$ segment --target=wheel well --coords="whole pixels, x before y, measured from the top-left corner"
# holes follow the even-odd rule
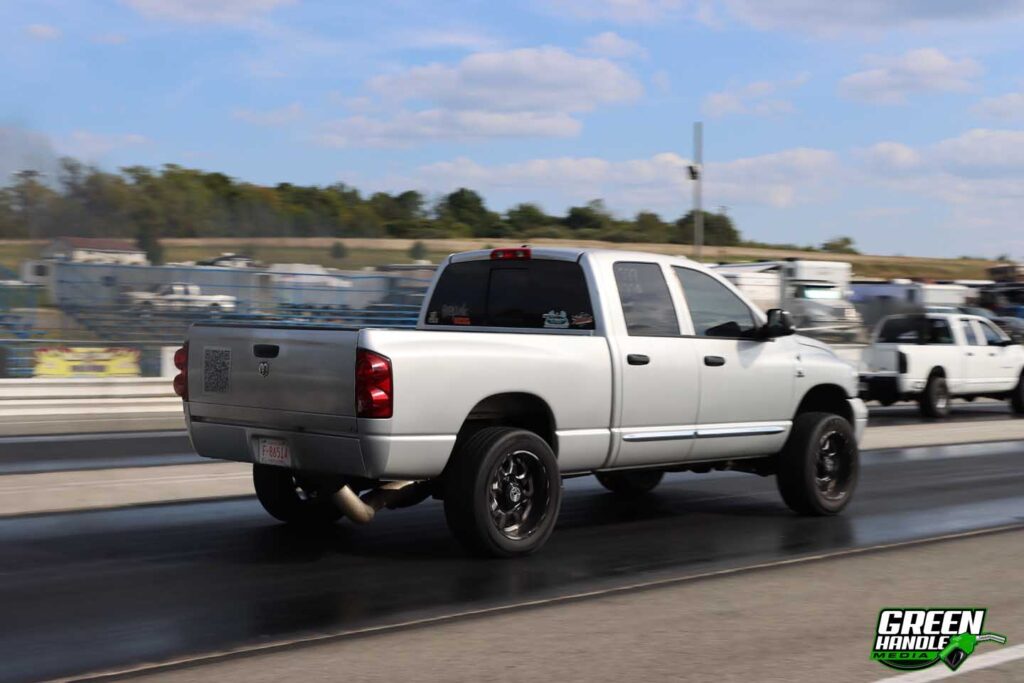
[[[853,416],[846,392],[841,386],[831,384],[817,385],[807,392],[801,401],[796,411],[797,415],[808,412],[828,412],[844,417],[848,422],[853,423]]]
[[[505,426],[525,429],[533,432],[545,440],[557,456],[558,448],[554,419],[551,409],[545,401],[536,395],[527,393],[505,393],[490,396],[478,402],[461,426],[457,438],[457,445],[470,437],[479,430],[491,426]]]

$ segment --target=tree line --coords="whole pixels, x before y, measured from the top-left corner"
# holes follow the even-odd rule
[[[236,180],[226,175],[167,164],[158,169],[132,165],[111,173],[66,157],[53,178],[28,170],[13,174],[10,184],[0,189],[0,239],[21,238],[42,239],[64,235],[132,238],[156,257],[161,237],[393,237],[420,239],[462,237],[525,239],[538,238],[572,238],[622,242],[693,243],[695,217],[692,211],[674,220],[666,220],[654,212],[643,211],[628,219],[616,218],[599,199],[569,209],[562,217],[545,213],[536,203],[521,203],[502,213],[489,209],[480,194],[464,187],[432,199],[414,190],[392,194],[381,192],[366,195],[344,182],[326,186],[303,186],[287,183],[265,186]],[[704,212],[704,243],[716,247],[748,244],[726,212]],[[854,250],[850,238],[838,238],[822,246]],[[801,249],[794,245],[770,245]]]

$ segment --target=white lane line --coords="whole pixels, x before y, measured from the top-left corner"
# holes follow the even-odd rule
[[[727,576],[763,569],[783,567],[879,551],[924,545],[937,542],[982,536],[1007,531],[1024,530],[1024,524],[1011,524],[1002,526],[859,548],[848,548],[833,552],[766,562],[687,575],[661,578],[624,585],[489,607],[471,609],[440,615],[375,626],[351,629],[248,645],[204,654],[172,659],[159,663],[151,663],[78,675],[54,680],[87,682],[107,680],[212,662],[239,656],[271,652],[291,647],[332,641],[355,636],[384,633],[473,617],[506,613],[523,609],[555,605],[649,589],[677,585],[703,579]]]
[[[1012,647],[1004,648],[978,655],[972,655],[955,672],[940,664],[933,665],[930,669],[879,679],[876,683],[896,682],[901,683],[922,683],[947,679],[974,671],[992,667],[1024,658],[1024,645],[1017,645]]]

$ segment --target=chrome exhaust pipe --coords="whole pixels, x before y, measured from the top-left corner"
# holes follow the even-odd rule
[[[347,485],[343,485],[332,497],[334,502],[344,515],[352,521],[359,524],[366,524],[372,520],[376,511],[373,507],[364,503],[352,489]]]
[[[383,508],[393,509],[417,504],[429,496],[431,491],[430,482],[396,481],[386,483],[366,493],[360,498],[347,484],[333,495],[334,502],[347,518],[358,524],[364,524],[372,521],[377,511]]]

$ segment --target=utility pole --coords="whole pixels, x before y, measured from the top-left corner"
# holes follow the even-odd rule
[[[694,222],[694,260],[701,260],[704,238],[704,218],[702,208],[702,183],[703,169],[702,165],[703,147],[703,129],[702,122],[694,122],[693,137],[694,151],[693,162],[690,167],[690,177],[694,181],[693,192]]]

